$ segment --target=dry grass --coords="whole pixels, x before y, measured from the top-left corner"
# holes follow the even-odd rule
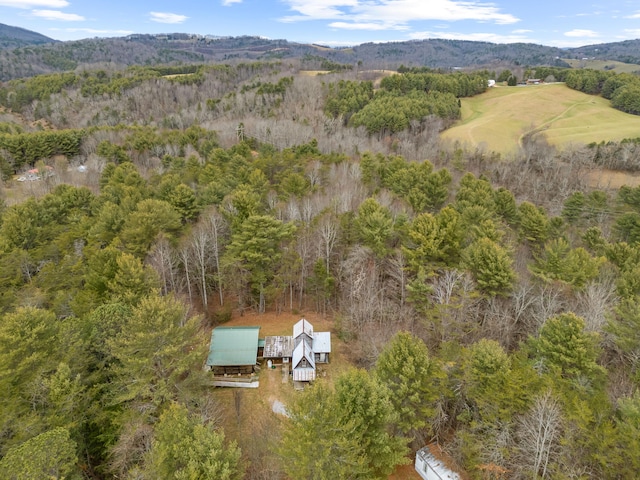
[[[592,171],[588,174],[589,184],[593,188],[609,190],[610,189],[618,189],[623,186],[636,187],[640,186],[640,174],[636,173],[631,173],[602,169]]]
[[[314,76],[323,75],[331,73],[331,71],[325,70],[300,70],[298,73],[302,76]]]
[[[640,71],[640,65],[624,63],[612,60],[592,60],[570,59],[562,59],[573,68],[584,68],[598,70],[610,70],[616,73],[632,73]]]
[[[559,146],[570,144],[583,144],[637,137],[640,130],[640,117],[624,113],[610,107],[609,101],[601,97],[588,95],[568,88],[563,84],[546,84],[546,85],[515,87],[495,87],[478,96],[462,100],[462,120],[442,134],[443,139],[452,141],[456,140],[473,146],[483,144],[489,149],[503,153],[513,152],[518,148],[519,142],[524,133],[534,130],[544,135],[550,143]]]

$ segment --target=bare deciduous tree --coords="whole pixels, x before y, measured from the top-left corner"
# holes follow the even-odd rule
[[[176,291],[176,270],[177,268],[175,254],[166,237],[162,235],[158,239],[152,248],[148,260],[151,265],[156,271],[161,279],[162,283],[162,291],[163,295],[167,295],[171,291]]]
[[[517,429],[517,440],[519,453],[518,458],[518,468],[522,474],[522,478],[548,478],[550,462],[554,461],[555,456],[559,453],[559,441],[562,430],[563,419],[560,406],[550,391],[536,398],[529,412],[519,419]]]

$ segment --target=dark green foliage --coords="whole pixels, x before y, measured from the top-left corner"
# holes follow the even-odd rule
[[[420,120],[432,114],[447,120],[453,120],[458,118],[460,114],[460,109],[457,98],[452,94],[433,91],[426,93],[422,91],[414,90],[405,95],[392,92],[380,92],[361,110],[351,117],[350,124],[355,127],[364,126],[370,134],[376,133],[380,135],[397,133],[407,128],[412,120]]]
[[[225,443],[224,432],[216,431],[212,425],[208,425],[193,415],[190,415],[184,406],[173,403],[160,417],[155,432],[155,437],[151,449],[147,455],[147,466],[144,470],[154,478],[216,479],[223,480],[241,480],[243,473],[240,464],[241,453],[235,443]]]
[[[564,378],[577,381],[580,376],[592,381],[600,380],[605,369],[597,364],[598,352],[598,335],[586,332],[584,328],[584,320],[573,313],[564,313],[547,320],[541,329],[538,337],[530,339],[530,346],[533,357],[540,362],[542,368],[560,375]]]
[[[580,247],[572,249],[568,242],[562,238],[549,241],[545,246],[544,250],[537,258],[536,264],[530,268],[534,274],[546,281],[560,280],[581,289],[590,281],[594,280],[599,275],[599,268],[606,260],[602,257],[592,257],[584,248]]]
[[[393,394],[390,398],[397,417],[394,423],[397,429],[404,434],[410,434],[422,429],[428,430],[435,414],[436,401],[442,393],[440,382],[444,379],[444,373],[436,360],[430,358],[427,348],[423,341],[407,332],[400,332],[393,337],[378,358],[375,369],[375,374],[381,383],[387,387]]]
[[[44,479],[69,480],[81,478],[77,465],[76,446],[74,441],[69,437],[69,432],[62,428],[56,428],[36,436],[21,445],[10,450],[0,461],[0,476],[7,480],[27,480]]]
[[[630,114],[640,115],[640,80],[634,84],[621,87],[616,90],[611,99],[611,104],[613,107]]]
[[[567,86],[573,89],[589,94],[600,94],[606,80],[615,74],[607,72],[589,69],[582,69],[578,70],[572,70],[568,73],[565,81]]]
[[[487,294],[492,296],[497,295],[505,295],[509,293],[516,279],[516,275],[513,269],[513,261],[508,253],[505,249],[488,238],[480,238],[464,250],[463,255],[463,261],[465,266],[472,274],[480,289]]]
[[[393,234],[394,222],[389,210],[379,205],[375,199],[369,198],[362,203],[359,208],[357,217],[355,218],[354,227],[359,240],[379,257],[384,257],[389,249],[389,244]]]
[[[15,173],[27,166],[34,166],[37,161],[48,159],[55,155],[64,155],[71,158],[79,154],[81,144],[86,131],[80,130],[59,130],[57,131],[45,131],[30,133],[4,134],[0,134],[0,149],[5,149],[11,156],[11,166]]]
[[[350,117],[365,107],[370,102],[373,97],[373,86],[372,82],[365,82],[345,81],[343,80],[337,83],[332,83],[328,85],[328,94],[324,109],[326,114],[335,118],[343,117],[345,124],[349,121]]]
[[[413,91],[449,93],[457,97],[470,97],[485,92],[488,84],[488,75],[477,73],[467,74],[463,73],[449,74],[427,73],[405,73],[407,74],[389,76],[384,78],[381,82],[381,87],[389,91],[394,91],[404,94],[408,94]]]
[[[389,427],[395,416],[390,399],[390,392],[373,377],[363,370],[349,370],[336,379],[335,393],[323,382],[318,382],[300,395],[288,409],[290,418],[285,425],[280,453],[283,458],[285,471],[294,480],[328,480],[338,478],[363,479],[386,479],[396,465],[404,463],[405,439],[390,434]]]
[[[602,94],[603,97],[611,100],[611,106],[624,112],[636,115],[640,115],[640,80],[637,76],[628,74],[618,74],[587,69],[571,71],[566,78],[566,84],[571,88],[590,94]]]

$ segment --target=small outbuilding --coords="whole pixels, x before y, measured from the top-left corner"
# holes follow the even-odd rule
[[[421,448],[416,454],[415,465],[416,472],[425,480],[460,480],[460,475],[450,469],[440,460],[433,454],[428,446]]]
[[[250,374],[254,373],[257,361],[259,340],[259,326],[243,326],[241,327],[218,327],[213,329],[211,338],[210,349],[206,364],[215,375],[235,375]]]
[[[289,363],[293,353],[293,349],[294,345],[292,336],[267,336],[264,340],[264,347],[262,356],[266,360],[270,360],[274,363]]]
[[[331,337],[330,332],[315,332],[313,335],[313,341],[312,346],[314,357],[316,363],[329,363],[329,356],[331,352]]]

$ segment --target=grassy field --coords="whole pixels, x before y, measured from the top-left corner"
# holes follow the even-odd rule
[[[462,99],[462,119],[451,128],[441,134],[444,140],[459,141],[470,146],[484,144],[488,149],[507,154],[516,150],[523,135],[533,130],[545,136],[549,143],[560,146],[572,143],[578,144],[640,137],[640,117],[624,113],[610,107],[609,101],[601,97],[588,95],[568,88],[563,84],[544,84],[546,85],[507,87],[501,86],[490,89],[485,93],[472,98]]]
[[[591,60],[569,59],[562,59],[566,62],[571,65],[572,68],[585,68],[597,70],[605,70],[605,68],[616,73],[632,73],[640,71],[640,65],[636,64],[630,64],[609,60]]]

